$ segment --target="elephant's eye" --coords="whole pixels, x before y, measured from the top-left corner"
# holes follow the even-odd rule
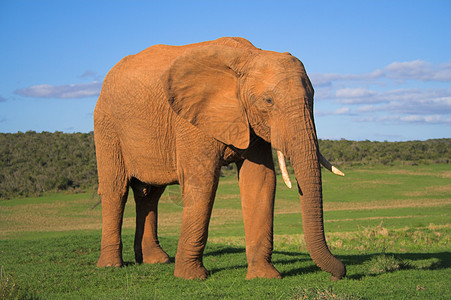
[[[274,104],[273,99],[268,97],[269,98],[265,98],[265,102],[269,105],[273,105]]]

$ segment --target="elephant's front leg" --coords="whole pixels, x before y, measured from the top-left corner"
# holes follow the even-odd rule
[[[216,167],[211,168],[205,167],[205,169],[183,173],[180,182],[183,198],[183,210],[182,225],[177,252],[175,260],[175,267],[174,276],[186,279],[205,279],[209,274],[203,264],[202,259],[208,236],[208,228],[213,204],[218,182],[220,169]]]
[[[259,277],[266,278],[281,278],[280,274],[272,265],[271,258],[273,247],[273,227],[274,203],[276,180],[270,144],[260,140],[246,155],[247,159],[237,164],[239,172],[239,182],[245,230],[246,250],[248,265],[247,279]]]

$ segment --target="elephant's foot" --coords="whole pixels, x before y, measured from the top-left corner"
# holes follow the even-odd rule
[[[341,280],[344,276],[340,277],[337,277],[333,275],[331,275],[330,280],[331,281],[337,281]]]
[[[209,273],[200,261],[195,263],[187,264],[176,263],[175,265],[174,276],[177,277],[182,278],[187,280],[198,279],[204,280],[205,279],[209,276]]]
[[[124,265],[123,261],[121,257],[116,255],[114,256],[101,254],[101,255],[97,263],[97,267],[121,267]]]
[[[275,268],[271,263],[265,262],[264,263],[258,264],[249,265],[248,267],[248,271],[245,279],[262,278],[277,278],[281,279],[282,277],[281,275]]]
[[[141,262],[146,264],[165,263],[170,263],[170,259],[167,253],[158,245],[156,247],[144,249],[142,251],[142,258]],[[138,260],[137,258],[137,262],[139,262]]]
[[[99,267],[121,267],[124,265],[122,257],[122,245],[117,245],[119,246],[109,247],[102,247],[100,257],[97,263],[98,268]]]

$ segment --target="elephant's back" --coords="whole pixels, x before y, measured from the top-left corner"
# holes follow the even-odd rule
[[[215,40],[179,46],[175,46],[159,44],[150,47],[134,55],[127,56],[120,61],[114,68],[120,69],[120,73],[128,70],[134,73],[144,72],[146,73],[150,71],[155,74],[161,75],[172,63],[176,59],[181,56],[184,52],[193,48],[211,45],[222,45],[237,48],[245,48],[253,50],[259,50],[246,39],[238,37],[224,37]]]
[[[214,40],[180,46],[175,46],[159,44],[150,47],[136,54],[127,56],[120,61],[112,68],[107,77],[120,77],[120,81],[130,77],[143,83],[147,82],[148,84],[156,81],[167,69],[173,62],[185,52],[193,48],[211,45],[222,45],[237,48],[245,48],[253,50],[259,50],[244,38],[234,37],[224,37]]]
[[[101,94],[110,94],[109,101],[112,101],[111,97],[114,93],[117,97],[121,92],[125,93],[127,97],[120,97],[125,101],[128,99],[136,101],[143,98],[133,97],[140,88],[156,91],[160,87],[160,78],[173,62],[185,52],[193,48],[211,45],[222,45],[230,47],[240,48],[257,49],[250,42],[243,38],[235,37],[225,37],[215,40],[180,46],[163,45],[161,44],[152,46],[136,54],[127,56],[120,61],[110,70],[105,79]]]

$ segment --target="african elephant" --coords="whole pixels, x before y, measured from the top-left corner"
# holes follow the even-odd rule
[[[179,183],[181,187],[183,200],[182,227],[175,262],[174,276],[187,279],[205,278],[209,275],[201,259],[207,240],[209,222],[219,178],[221,166],[233,163],[237,165],[245,231],[248,268],[246,278],[264,277],[269,278],[281,278],[280,274],[272,265],[271,258],[273,247],[273,221],[276,180],[271,147],[278,150],[281,165],[284,170],[285,157],[289,159],[294,169],[301,200],[304,234],[308,250],[314,262],[324,270],[332,274],[332,279],[339,279],[346,275],[345,265],[331,254],[325,240],[323,225],[321,163],[332,168],[319,152],[313,113],[313,88],[302,63],[291,54],[260,50],[243,38],[225,38],[183,46],[157,45],[123,59],[107,74],[94,113],[94,128],[103,224],[100,256],[97,266],[119,266],[123,265],[121,231],[124,208],[130,186],[133,190],[136,203],[135,257],[137,262],[152,263],[169,263],[169,257],[160,247],[157,234],[157,211],[158,201],[167,185]]]

